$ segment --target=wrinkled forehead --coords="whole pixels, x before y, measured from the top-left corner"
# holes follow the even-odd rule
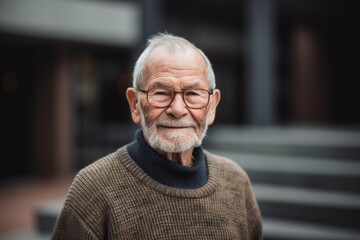
[[[207,81],[206,76],[206,66],[205,62],[203,58],[197,50],[197,49],[189,47],[181,47],[183,46],[169,48],[160,46],[162,47],[157,47],[152,50],[145,61],[144,72],[147,79],[151,78],[151,76],[158,75],[159,73],[164,74],[169,73],[181,76],[183,71],[184,74],[188,73],[192,75],[196,75],[205,81]]]

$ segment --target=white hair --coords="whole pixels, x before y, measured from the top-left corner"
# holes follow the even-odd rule
[[[202,57],[205,63],[206,67],[207,75],[207,79],[211,88],[215,89],[216,85],[215,80],[215,75],[212,68],[211,64],[209,60],[203,52],[193,44],[187,40],[181,37],[175,36],[171,34],[167,33],[159,33],[152,37],[153,38],[148,39],[147,46],[141,54],[137,60],[134,67],[133,76],[133,88],[140,88],[144,80],[144,76],[145,64],[147,58],[153,49],[157,47],[165,47],[171,52],[177,49],[181,48],[185,49],[187,48],[191,48],[197,51]]]

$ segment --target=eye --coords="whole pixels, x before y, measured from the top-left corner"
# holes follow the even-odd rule
[[[163,101],[169,99],[171,99],[173,95],[173,92],[171,90],[164,88],[154,88],[149,91],[149,97],[158,100]]]
[[[172,96],[172,91],[171,91],[167,89],[155,88],[157,89],[154,89],[150,90],[149,94],[152,96],[161,97],[165,97]]]
[[[199,91],[195,90],[189,90],[185,92],[185,96],[200,96],[200,95]]]

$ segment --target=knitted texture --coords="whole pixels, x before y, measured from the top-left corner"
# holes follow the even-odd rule
[[[203,186],[193,189],[174,188],[162,184],[147,175],[133,160],[129,155],[126,146],[99,160],[80,171],[76,177],[70,189],[62,211],[59,217],[53,233],[52,239],[205,239],[261,239],[262,231],[260,211],[254,197],[248,176],[241,168],[230,160],[212,154],[204,150],[208,166],[208,180]]]

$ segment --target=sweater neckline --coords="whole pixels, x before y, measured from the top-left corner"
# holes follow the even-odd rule
[[[138,135],[143,133],[139,130],[136,134],[137,141],[135,141],[125,147],[119,149],[120,159],[124,165],[132,175],[138,179],[144,184],[153,189],[161,193],[168,195],[182,197],[203,197],[215,191],[218,183],[218,177],[220,172],[219,165],[215,160],[214,162],[211,155],[199,148],[195,151],[196,156],[202,158],[202,161],[198,161],[191,169],[180,165],[175,167],[175,170],[179,170],[178,167],[182,170],[180,176],[184,173],[188,178],[202,178],[202,180],[194,185],[188,186],[189,182],[185,180],[184,185],[176,183],[175,185],[172,185],[150,176],[144,168],[140,167],[134,158],[140,157],[134,155],[135,150],[140,150],[136,148],[143,147],[142,144],[138,144],[138,138],[140,137],[140,141],[145,141],[145,140]],[[166,165],[164,169],[173,168],[175,163],[171,162],[165,158],[166,163],[170,163],[169,167]],[[204,168],[206,172],[205,182],[204,179]],[[143,148],[140,153],[144,154]],[[149,145],[148,147],[153,150]],[[149,154],[146,150],[145,153]],[[174,180],[179,180],[178,178]]]
[[[129,154],[139,167],[152,178],[161,183],[168,186],[178,188],[185,188],[192,189],[200,187],[206,183],[208,179],[208,174],[206,160],[201,147],[195,148],[193,152],[194,161],[194,165],[190,167],[185,167],[178,163],[169,160],[154,150],[146,141],[141,130],[138,130],[135,135],[135,141],[128,145],[127,147]]]

